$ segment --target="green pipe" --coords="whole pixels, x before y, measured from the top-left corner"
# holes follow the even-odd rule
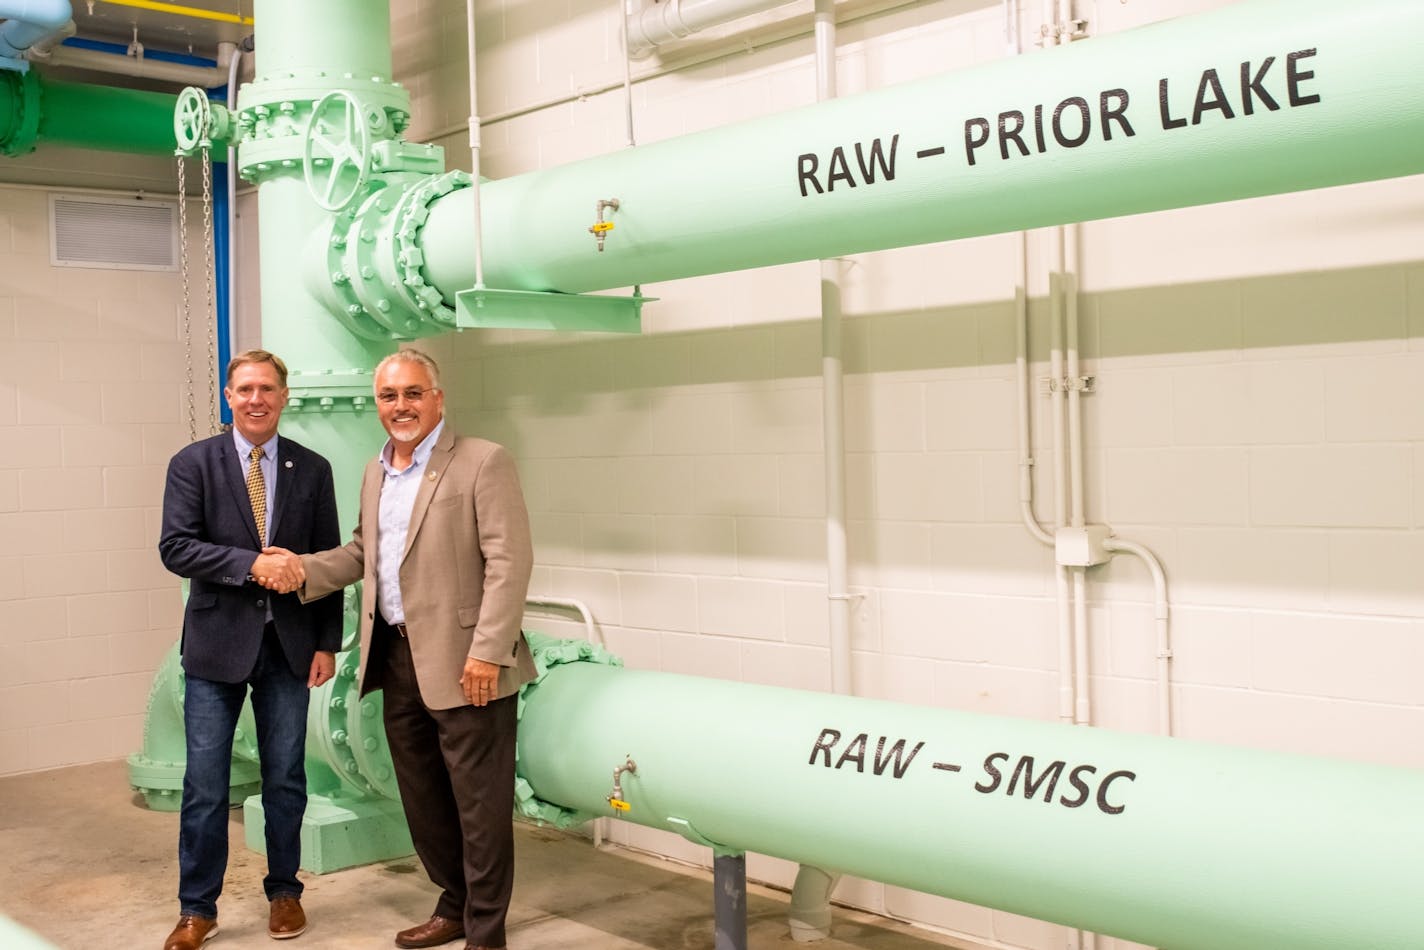
[[[37,143],[140,154],[171,154],[176,144],[172,123],[176,96],[114,87],[47,80],[33,70],[26,73],[0,72],[0,152],[11,156],[32,151]]]
[[[55,950],[55,946],[0,914],[0,945],[10,950]]]
[[[1340,950],[1415,950],[1423,945],[1424,843],[1424,772],[915,706],[574,662],[555,667],[525,692],[519,735],[519,770],[535,797],[587,815],[612,815],[653,828],[676,830],[722,854],[748,850],[1174,950]],[[628,810],[615,812],[608,803],[614,770],[632,758],[637,768],[619,779]]]
[[[1414,174],[1424,172],[1424,76],[1417,47],[1424,30],[1424,5],[1414,0],[1245,0],[1222,9],[603,156],[491,183],[482,189],[486,284],[496,288],[582,292],[747,268]],[[471,193],[462,189],[433,203],[422,235],[425,275],[448,300],[473,284]],[[620,200],[601,254],[591,233],[597,200]]]

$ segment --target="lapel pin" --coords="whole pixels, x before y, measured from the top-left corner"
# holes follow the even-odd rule
[[[289,460],[285,462],[285,468],[290,469],[294,466],[293,465],[292,461]]]
[[[438,473],[431,471],[433,472],[428,473],[427,477],[429,481],[433,482],[437,480]]]

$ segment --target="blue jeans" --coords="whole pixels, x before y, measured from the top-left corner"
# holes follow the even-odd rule
[[[229,684],[187,675],[184,708],[187,756],[181,809],[179,847],[179,896],[181,913],[215,918],[228,858],[229,786],[235,727],[250,685],[260,760],[268,867],[263,887],[269,900],[279,896],[301,897],[303,886],[296,876],[300,862],[300,829],[307,802],[304,756],[309,692],[304,678],[293,674],[272,627],[268,626],[256,664],[246,681]]]

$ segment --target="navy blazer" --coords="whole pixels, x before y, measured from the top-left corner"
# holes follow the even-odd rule
[[[166,569],[190,580],[180,648],[184,671],[205,679],[231,683],[244,681],[253,670],[260,649],[269,605],[284,653],[294,673],[306,680],[315,650],[339,651],[342,637],[342,597],[333,595],[303,606],[296,594],[275,594],[247,578],[260,546],[242,466],[230,431],[185,446],[168,463],[159,551]],[[324,457],[283,436],[278,439],[276,486],[269,543],[302,554],[338,547],[340,534],[331,466]]]

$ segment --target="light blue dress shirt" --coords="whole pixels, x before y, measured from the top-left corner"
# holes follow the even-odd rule
[[[405,615],[399,580],[399,570],[405,550],[414,503],[434,447],[443,429],[443,418],[414,450],[412,464],[401,472],[392,467],[392,445],[389,439],[378,457],[384,472],[379,508],[377,560],[378,609],[389,624],[405,623]]]

